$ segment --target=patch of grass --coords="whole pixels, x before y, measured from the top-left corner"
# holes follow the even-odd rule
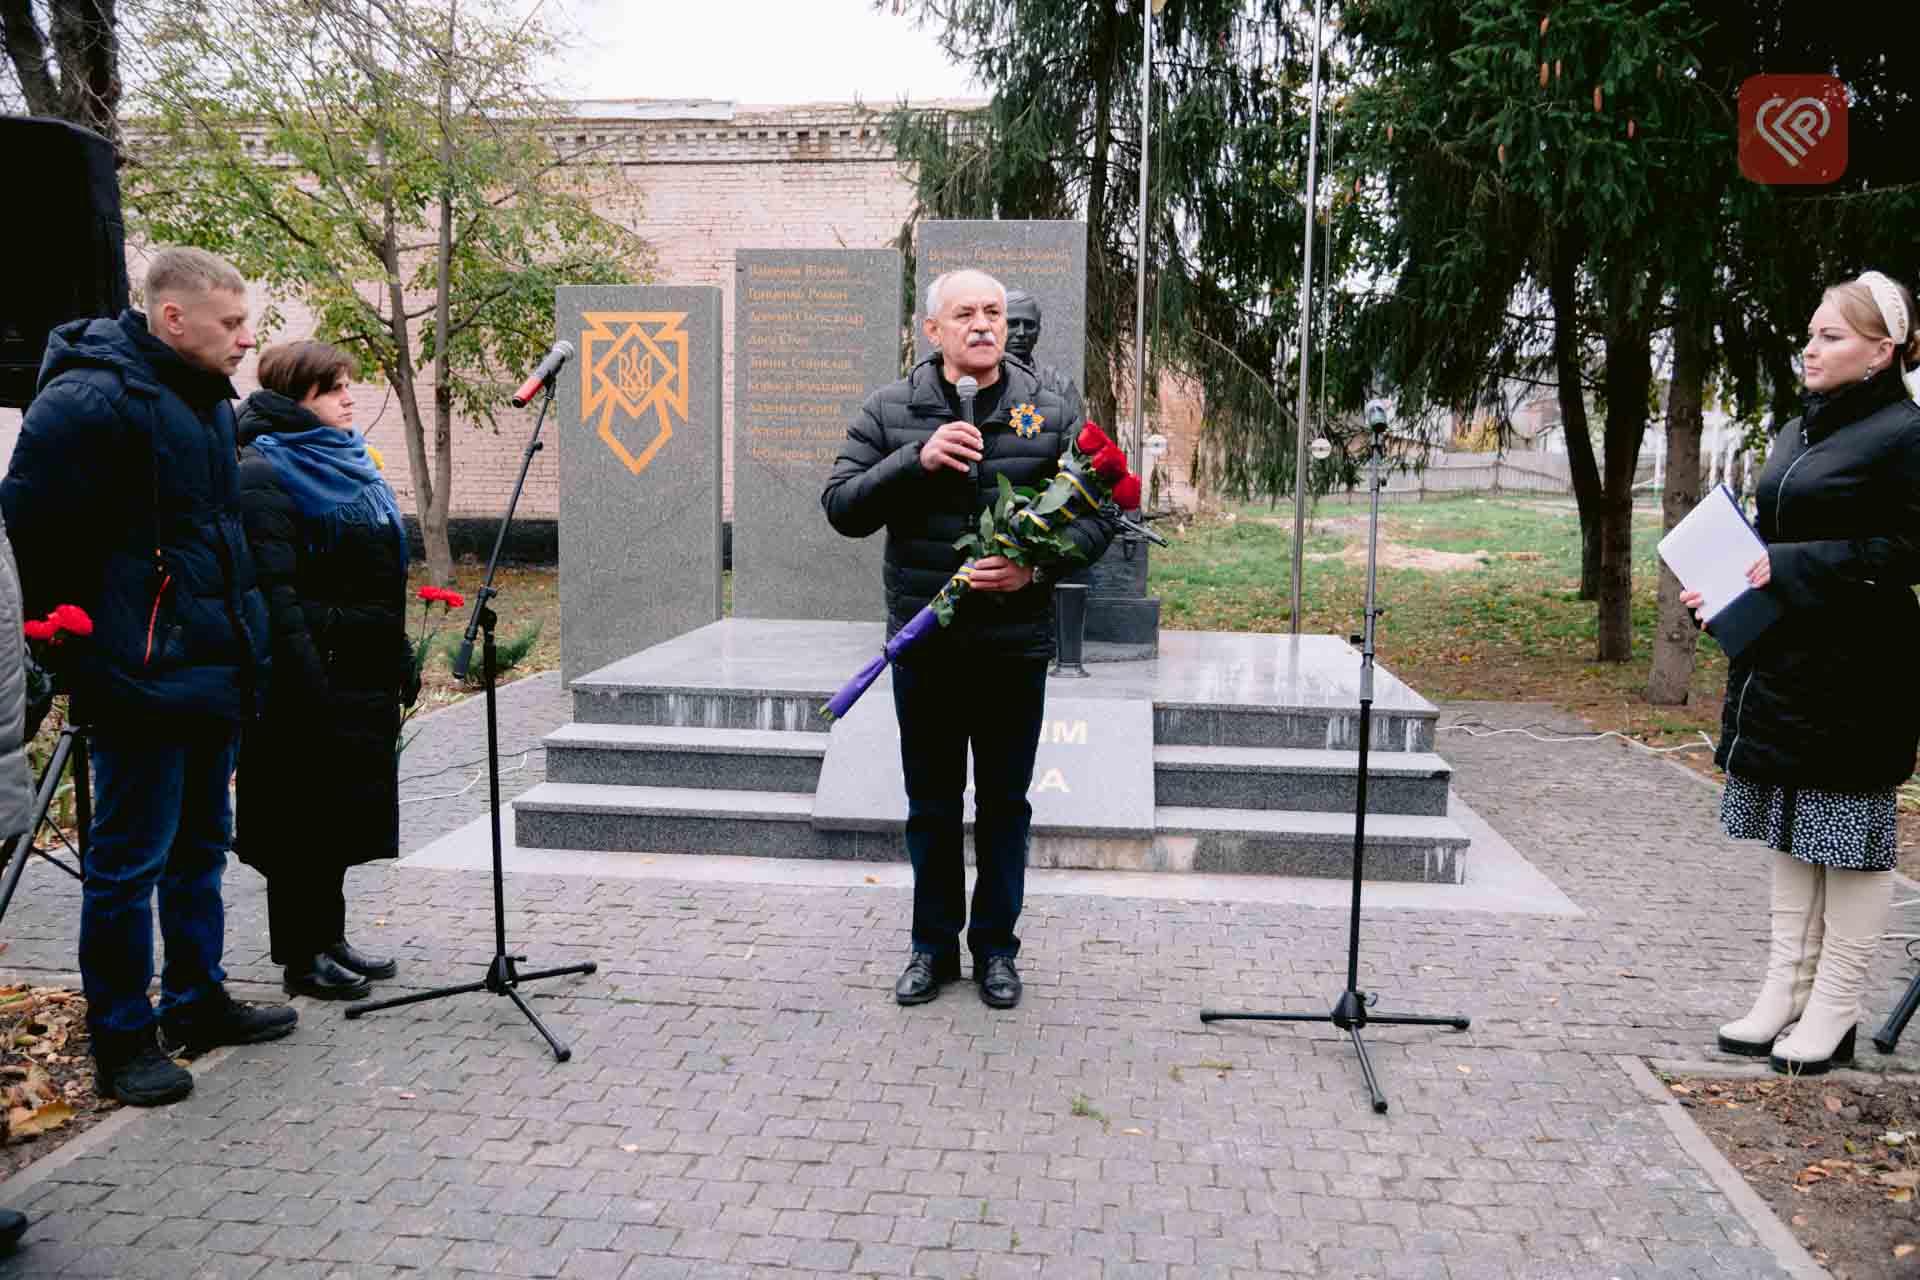
[[[1488,553],[1484,565],[1449,572],[1384,566],[1378,571],[1376,648],[1379,664],[1427,697],[1439,700],[1547,701],[1581,715],[1598,728],[1616,729],[1654,745],[1676,745],[1716,731],[1726,671],[1725,657],[1709,636],[1701,639],[1687,706],[1655,708],[1644,699],[1656,612],[1660,512],[1649,504],[1634,511],[1634,657],[1625,664],[1597,663],[1597,606],[1578,598],[1581,549],[1577,511],[1570,499],[1462,496],[1382,504],[1381,543],[1419,550]],[[1153,554],[1150,591],[1162,600],[1162,624],[1168,628],[1285,633],[1291,629],[1291,512],[1255,504],[1195,523]],[[1302,581],[1302,631],[1347,637],[1362,631],[1366,564],[1342,558],[1308,561]],[[1305,547],[1310,554],[1331,543],[1365,545],[1368,505],[1357,497],[1321,500]]]
[[[1103,1112],[1094,1106],[1086,1096],[1076,1094],[1070,1102],[1070,1114],[1078,1118],[1090,1118],[1101,1124],[1103,1130],[1111,1130],[1111,1119]]]

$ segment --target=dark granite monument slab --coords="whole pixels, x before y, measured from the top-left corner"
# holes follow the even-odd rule
[[[722,291],[713,287],[583,286],[557,290],[558,336],[575,344],[576,357],[559,375],[554,435],[559,441],[562,678],[572,678],[719,619],[722,606],[721,513]]]
[[[869,393],[899,377],[901,256],[896,250],[744,250],[736,253],[734,364],[733,613],[738,617],[863,621],[885,617],[881,577],[882,537],[851,541],[827,525],[820,495],[847,431]]]
[[[1048,697],[1030,793],[1035,834],[1150,839],[1154,830],[1153,707],[1147,699]],[[895,831],[904,829],[906,806],[897,721],[888,677],[833,727],[814,800],[813,824],[824,829]],[[973,824],[973,796],[969,782],[965,821]]]
[[[1045,321],[1042,338],[1032,355],[1036,364],[1056,368],[1078,387],[1085,387],[1086,331],[1086,227],[1083,222],[1027,220],[922,220],[918,227],[915,290],[917,352],[923,357],[933,352],[922,327],[927,286],[938,276],[953,270],[971,268],[986,271],[1009,289],[1024,289],[1038,301]]]

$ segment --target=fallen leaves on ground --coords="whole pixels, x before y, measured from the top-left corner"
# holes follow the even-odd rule
[[[1677,1103],[1687,1109],[1733,1165],[1792,1227],[1803,1245],[1847,1280],[1911,1280],[1920,1231],[1920,1157],[1915,1151],[1916,1116],[1920,1116],[1920,1093],[1894,1080],[1868,1084],[1690,1077],[1666,1082]]]
[[[94,1118],[117,1104],[95,1098],[92,1059],[86,1033],[86,1002],[79,993],[59,988],[13,984],[0,987],[0,1150],[0,1177],[52,1149],[43,1140],[49,1135],[71,1136],[76,1120]]]

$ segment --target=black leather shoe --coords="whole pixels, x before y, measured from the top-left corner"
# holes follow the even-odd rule
[[[914,1005],[928,1002],[936,997],[942,984],[960,977],[957,957],[943,963],[930,953],[914,951],[895,988],[896,1002],[902,1005]]]
[[[370,979],[381,980],[393,978],[398,971],[395,959],[369,956],[358,951],[342,938],[326,949],[324,954],[329,957],[340,967]]]
[[[355,1000],[367,996],[372,988],[367,978],[342,966],[328,952],[321,952],[305,965],[290,965],[284,970],[283,987],[291,995],[304,995],[325,1000]]]
[[[976,964],[976,977],[983,1002],[994,1008],[1012,1008],[1019,1003],[1024,988],[1011,956],[988,956],[983,962]]]
[[[0,1254],[10,1251],[15,1247],[29,1225],[27,1217],[18,1211],[10,1209],[0,1209]]]
[[[217,988],[208,995],[172,1010],[161,1019],[161,1034],[171,1051],[191,1056],[221,1046],[259,1043],[284,1037],[293,1030],[298,1018],[297,1011],[284,1005],[253,1005],[236,1001],[222,988]]]
[[[193,1079],[190,1073],[160,1050],[154,1027],[149,1026],[138,1032],[128,1033],[95,1032],[93,1044],[96,1070],[96,1093],[127,1105],[147,1107],[165,1105],[185,1098],[193,1090]]]

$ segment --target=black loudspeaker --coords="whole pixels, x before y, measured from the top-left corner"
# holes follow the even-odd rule
[[[32,188],[8,197],[5,284],[0,289],[0,406],[23,408],[32,397],[49,330],[75,318],[115,316],[129,304],[129,285],[115,147],[105,137],[59,120],[0,115],[0,155],[7,157],[9,171],[27,180]]]

